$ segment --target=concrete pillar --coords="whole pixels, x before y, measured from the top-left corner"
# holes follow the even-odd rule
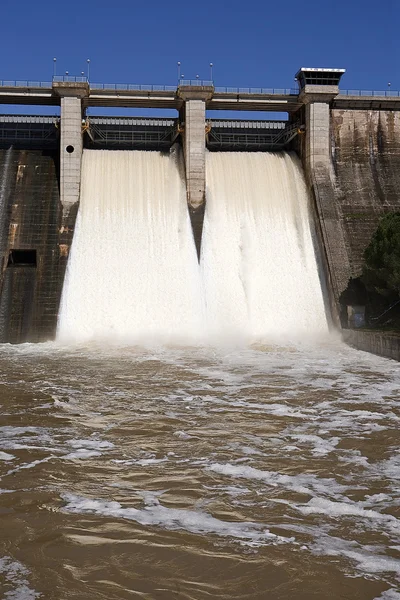
[[[53,84],[53,91],[61,97],[60,150],[60,197],[64,212],[68,213],[72,206],[79,201],[81,174],[82,142],[82,98],[89,94],[88,83],[77,83],[61,82]]]
[[[323,243],[325,247],[330,288],[333,293],[332,305],[334,321],[338,324],[340,294],[346,288],[350,275],[350,268],[348,255],[346,247],[339,206],[336,199],[335,177],[331,157],[330,102],[338,92],[337,86],[322,86],[305,86],[299,97],[305,103],[305,116],[306,134],[305,151],[303,157],[307,178],[315,197]]]
[[[70,248],[72,243],[77,213],[79,205],[81,177],[81,165],[83,145],[82,140],[82,99],[90,94],[88,83],[62,82],[53,83],[53,93],[60,97],[61,109],[60,136],[60,198],[62,210],[58,235],[59,255],[59,284],[60,296],[63,285],[64,277]]]
[[[203,227],[205,206],[205,121],[206,101],[212,97],[214,87],[202,86],[181,86],[178,90],[178,96],[184,100],[183,118],[184,122],[184,151],[188,205],[197,252],[200,258],[202,231]]]

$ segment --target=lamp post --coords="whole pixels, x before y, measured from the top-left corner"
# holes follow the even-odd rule
[[[181,63],[179,60],[177,63],[178,82],[180,81],[181,67]]]
[[[210,80],[212,84],[213,82],[213,64],[211,61],[209,65],[210,67]]]
[[[56,64],[57,60],[54,56],[53,61],[53,79],[56,75]]]
[[[87,59],[87,78],[89,82],[90,79],[90,59]]]

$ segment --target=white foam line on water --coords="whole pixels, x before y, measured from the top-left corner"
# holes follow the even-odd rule
[[[316,541],[308,545],[313,554],[321,556],[341,556],[350,560],[356,567],[360,571],[370,576],[372,575],[391,572],[400,575],[400,560],[379,553],[385,548],[381,549],[375,546],[361,546],[355,542],[350,541],[324,534],[321,534]]]
[[[363,519],[363,524],[373,528],[378,526],[393,534],[398,535],[400,532],[400,521],[392,515],[378,512],[378,511],[366,508],[364,502],[355,502],[348,500],[344,502],[337,500],[333,501],[323,498],[312,498],[305,504],[298,504],[290,502],[286,500],[275,500],[275,502],[286,504],[305,515],[320,514],[331,518],[344,517],[356,517],[359,525]]]
[[[25,463],[16,467],[16,468],[12,469],[5,473],[5,477],[6,476],[12,475],[22,470],[29,469],[31,469],[35,467],[40,464],[45,463],[57,457],[54,455],[48,457],[41,459],[33,461],[30,463]]]
[[[9,454],[5,452],[0,451],[0,460],[3,461],[11,461],[15,459],[16,457],[13,455]]]
[[[242,465],[222,464],[215,463],[206,467],[205,470],[235,478],[260,481],[269,486],[276,487],[281,486],[292,491],[313,496],[317,493],[323,495],[340,494],[349,488],[340,484],[334,478],[319,478],[313,474],[289,475],[281,474],[277,472],[260,470],[249,466]]]
[[[390,589],[385,591],[379,596],[374,598],[374,600],[400,600],[400,591],[396,591],[395,589]]]
[[[86,459],[101,456],[102,454],[101,452],[93,450],[81,449],[77,449],[77,450],[61,457],[61,458],[66,460],[81,459]]]
[[[87,439],[70,439],[67,443],[74,448],[81,449],[83,448],[88,449],[99,450],[110,449],[114,448],[114,444],[108,441],[101,440]]]
[[[41,597],[41,594],[33,590],[29,586],[29,582],[27,578],[31,572],[23,565],[9,556],[0,557],[0,573],[3,574],[6,586],[12,588],[5,592],[4,599],[11,600],[32,600]]]
[[[204,512],[184,509],[169,508],[160,504],[156,494],[150,492],[144,496],[145,505],[144,509],[124,508],[119,502],[85,498],[74,494],[62,494],[61,496],[66,503],[62,510],[69,513],[90,514],[132,520],[142,525],[159,526],[171,530],[183,530],[196,534],[212,534],[222,537],[232,538],[243,543],[258,546],[287,543],[294,544],[295,540],[293,537],[289,538],[271,533],[265,525],[252,522],[226,522],[218,519]]]

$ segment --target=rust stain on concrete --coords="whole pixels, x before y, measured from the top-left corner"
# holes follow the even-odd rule
[[[66,244],[59,244],[60,256],[61,257],[68,257],[69,251],[69,246]]]

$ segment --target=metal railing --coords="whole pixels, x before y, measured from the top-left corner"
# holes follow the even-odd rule
[[[369,97],[400,97],[400,91],[388,90],[379,91],[369,90],[339,90],[339,96],[346,96]]]
[[[61,76],[54,76],[52,81],[22,80],[0,80],[0,87],[5,88],[29,88],[52,89],[52,82],[88,83],[91,90],[139,91],[154,92],[176,92],[177,86],[165,85],[141,84],[95,83],[90,83],[86,76],[75,77],[67,75]],[[297,88],[265,88],[243,87],[215,87],[213,81],[196,79],[192,80],[183,79],[178,82],[178,86],[200,86],[213,87],[215,93],[237,94],[272,95],[296,95],[300,94]],[[388,90],[339,90],[339,96],[370,97],[382,97],[395,98],[400,97],[400,91]]]
[[[26,80],[13,80],[15,81],[7,80],[0,80],[0,87],[11,87],[34,88],[43,88],[52,89],[52,82],[46,82]]]
[[[260,88],[244,87],[246,88],[238,87],[215,87],[214,90],[215,93],[223,93],[246,94],[255,94],[278,95],[298,95],[299,93],[298,89],[292,88]]]
[[[182,79],[178,81],[178,86],[199,86],[210,87],[214,87],[214,82],[211,80],[203,80],[197,79],[191,80],[193,79],[185,80],[187,79]]]
[[[171,92],[172,91],[176,92],[176,86],[157,85],[143,84],[140,85],[136,84],[128,84],[94,83],[90,83],[90,90],[104,90],[127,91],[154,91],[158,92],[163,91]]]
[[[63,82],[80,83],[84,83],[88,82],[88,78],[85,76],[74,77],[76,76],[63,75],[65,76],[53,76],[53,82]]]

